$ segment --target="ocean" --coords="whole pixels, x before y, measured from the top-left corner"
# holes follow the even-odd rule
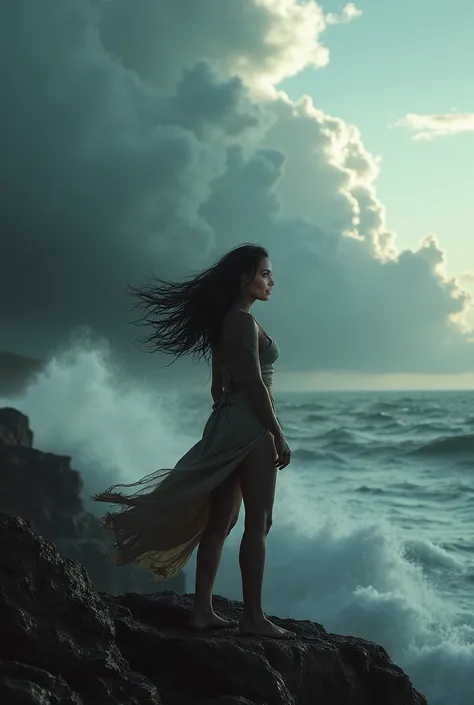
[[[269,534],[264,606],[268,614],[315,620],[331,632],[356,635],[382,644],[432,705],[471,705],[474,701],[474,453],[474,392],[329,392],[279,393],[276,375],[276,407],[292,451],[292,465],[279,473],[273,528]],[[107,354],[101,350],[74,351],[54,360],[21,396],[0,399],[0,406],[11,405],[29,415],[38,449],[72,455],[72,467],[83,472],[85,504],[97,514],[98,508],[87,497],[115,481],[133,481],[159,467],[170,467],[199,438],[212,405],[209,392],[193,395],[161,390],[158,384],[130,382],[116,375]],[[242,598],[237,554],[242,528],[242,516],[226,544],[215,591],[233,599]],[[192,593],[194,560],[186,568],[187,590]]]

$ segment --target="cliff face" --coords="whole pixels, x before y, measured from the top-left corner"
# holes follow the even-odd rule
[[[308,622],[273,619],[298,634],[291,642],[239,636],[235,628],[218,632],[196,633],[186,627],[191,601],[189,597],[167,592],[148,596],[131,594],[120,597],[97,593],[83,567],[58,553],[51,542],[35,533],[24,519],[0,513],[0,613],[3,637],[0,641],[0,702],[15,705],[73,704],[80,705],[316,705],[427,705],[426,699],[413,688],[407,676],[392,662],[383,648],[361,639],[328,634],[321,625]],[[215,606],[228,619],[238,619],[242,608],[240,604],[217,597]]]
[[[107,558],[108,547],[106,536],[100,527],[99,520],[84,509],[81,497],[82,481],[79,473],[70,467],[70,458],[40,451],[33,448],[33,434],[29,427],[28,418],[15,409],[3,408],[0,412],[0,511],[21,516],[31,521],[35,530],[52,541],[61,553],[83,564],[88,572],[96,589],[115,594],[127,592],[154,592],[164,588],[184,592],[185,588],[184,574],[179,575],[175,580],[165,583],[155,580],[144,571],[134,566],[116,567]]]

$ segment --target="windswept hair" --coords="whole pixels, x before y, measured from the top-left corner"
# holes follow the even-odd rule
[[[150,328],[150,332],[141,342],[152,351],[159,351],[174,355],[174,359],[170,364],[186,353],[192,353],[194,360],[198,361],[203,358],[209,363],[213,346],[217,343],[225,313],[231,308],[240,293],[243,273],[251,279],[255,275],[261,260],[269,255],[263,246],[251,244],[244,244],[230,251],[210,267],[192,277],[176,282],[154,278],[150,284],[142,288],[128,286],[131,295],[137,299],[136,307],[143,309],[143,316],[134,323]]]

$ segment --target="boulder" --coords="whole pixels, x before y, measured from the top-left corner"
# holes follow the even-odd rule
[[[366,640],[328,633],[321,624],[273,617],[276,623],[295,632],[296,636],[290,640],[240,636],[236,628],[198,633],[186,626],[193,598],[170,591],[147,595],[131,594],[115,596],[97,592],[83,566],[59,554],[51,542],[35,533],[28,522],[12,515],[0,514],[0,615],[3,638],[0,642],[0,701],[14,705],[74,704],[85,705],[302,705],[427,705],[426,699],[414,689],[407,675],[393,663],[383,648]],[[240,603],[216,596],[216,610],[228,619],[238,620],[243,610]]]
[[[100,703],[104,705],[139,703],[153,705],[161,703],[157,689],[149,680],[131,671],[115,642],[116,633],[113,617],[102,601],[83,566],[60,555],[51,542],[35,533],[24,519],[0,513],[0,611],[3,637],[0,643],[0,702],[37,705],[45,703]]]

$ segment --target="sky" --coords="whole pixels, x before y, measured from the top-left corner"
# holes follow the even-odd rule
[[[453,276],[474,269],[474,244],[471,203],[474,185],[474,92],[472,86],[472,73],[474,69],[474,44],[472,40],[474,21],[474,4],[469,0],[454,0],[448,5],[440,0],[400,0],[396,3],[377,0],[362,0],[356,4],[362,15],[348,25],[330,27],[324,39],[332,57],[324,70],[306,69],[283,85],[293,99],[305,92],[329,114],[340,116],[360,129],[366,148],[382,160],[381,172],[377,182],[377,193],[387,209],[387,225],[397,233],[397,246],[416,248],[421,237],[435,232],[446,251],[447,269]],[[394,126],[407,115],[455,115],[469,113],[465,131],[413,142],[418,131]],[[326,11],[339,11],[341,3],[328,0],[324,4]]]
[[[474,11],[466,0],[454,0],[448,11],[440,2],[347,3],[282,0],[203,0],[198,4],[172,0],[76,0],[25,0],[0,6],[0,44],[5,71],[0,79],[5,108],[0,136],[2,199],[0,214],[0,349],[44,358],[69,347],[106,344],[130,373],[152,371],[169,361],[144,354],[137,345],[130,300],[124,296],[124,282],[139,284],[152,274],[175,279],[203,268],[241,242],[259,242],[270,249],[276,284],[271,303],[255,306],[255,314],[278,342],[281,353],[278,368],[282,386],[299,388],[352,387],[474,387],[474,343],[472,306],[474,251],[468,205],[474,138],[470,88],[474,51],[468,38]],[[205,379],[208,370],[184,361],[162,374]]]

